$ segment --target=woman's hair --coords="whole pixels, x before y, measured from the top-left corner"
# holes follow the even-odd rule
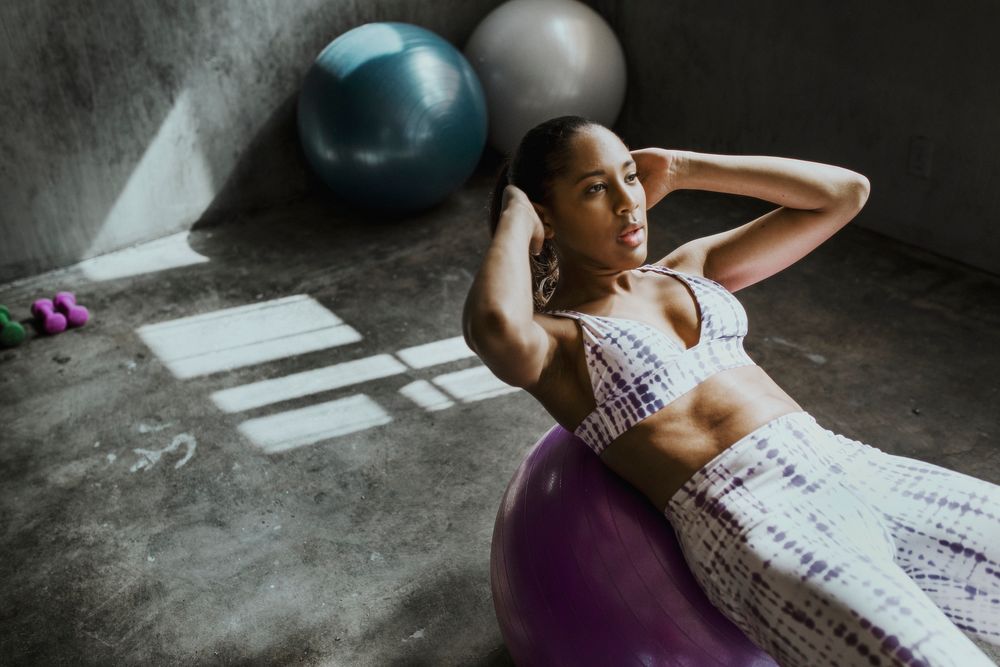
[[[524,191],[529,200],[546,205],[550,203],[550,188],[552,183],[568,170],[570,155],[569,146],[572,139],[583,129],[601,124],[579,116],[567,115],[550,119],[532,128],[524,135],[512,156],[505,158],[499,169],[489,204],[489,221],[491,238],[494,234],[502,213],[502,196],[506,185],[512,184]],[[559,269],[555,248],[547,238],[538,257],[529,255],[532,273],[533,303],[536,311],[545,307],[559,278]]]

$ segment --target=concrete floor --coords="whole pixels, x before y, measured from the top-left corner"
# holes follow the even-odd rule
[[[0,554],[0,661],[9,664],[511,665],[494,616],[489,585],[489,546],[499,500],[522,456],[554,421],[526,392],[493,383],[478,360],[456,343],[464,297],[489,241],[484,213],[491,172],[484,168],[443,206],[425,215],[392,224],[368,219],[316,198],[224,225],[206,228],[0,287],[0,300],[23,319],[32,300],[70,288],[94,316],[85,327],[0,352],[2,544]],[[751,318],[746,350],[822,425],[874,445],[1000,484],[1000,279],[850,225],[795,266],[738,293]],[[680,191],[651,211],[651,262],[689,238],[726,229],[772,209],[771,204],[704,192]],[[156,271],[159,262],[194,262]],[[174,320],[213,313],[194,322]]]

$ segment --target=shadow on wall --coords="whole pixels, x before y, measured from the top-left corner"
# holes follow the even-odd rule
[[[99,5],[87,10],[44,2],[0,4],[0,26],[7,27],[9,64],[0,80],[11,94],[0,97],[0,131],[9,165],[0,184],[0,280],[18,278],[187,228],[212,200],[234,159],[234,144],[242,144],[259,106],[270,107],[294,78],[303,51],[322,36],[291,43],[272,58],[264,58],[271,44],[264,38],[282,27],[268,14],[249,9],[238,16],[246,40],[203,40],[198,35],[237,17],[211,9],[179,14],[160,2],[127,9]],[[238,103],[240,90],[255,96],[251,103]]]
[[[285,99],[270,116],[250,142],[231,172],[203,214],[192,226],[192,230],[213,226],[302,198],[313,186],[312,181],[298,137],[295,119],[298,92]]]

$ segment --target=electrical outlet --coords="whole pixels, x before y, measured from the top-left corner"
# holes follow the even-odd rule
[[[933,148],[933,142],[930,138],[918,135],[911,136],[909,156],[908,169],[910,174],[926,179],[930,179]]]

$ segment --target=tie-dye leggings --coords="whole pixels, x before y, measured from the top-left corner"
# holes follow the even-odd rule
[[[775,418],[737,441],[704,466],[670,500],[664,512],[676,533],[689,567],[712,603],[783,667],[877,665],[993,667],[993,663],[967,635],[1000,646],[1000,485],[914,459],[894,455],[823,428],[808,412],[798,411]]]

